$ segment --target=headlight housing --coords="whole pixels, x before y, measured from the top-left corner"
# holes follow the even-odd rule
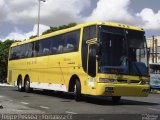
[[[140,84],[145,85],[149,85],[149,81],[143,80],[142,81],[141,79]]]

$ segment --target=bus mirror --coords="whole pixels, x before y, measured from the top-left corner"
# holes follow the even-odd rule
[[[96,49],[92,47],[94,46],[95,47],[94,45],[91,45],[89,51],[88,65],[88,73],[91,77],[95,77],[96,75]]]

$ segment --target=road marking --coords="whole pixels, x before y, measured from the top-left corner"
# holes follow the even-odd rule
[[[155,111],[160,111],[159,109],[149,108],[148,109]]]
[[[65,113],[72,114],[76,114],[78,113],[67,111],[65,111]]]
[[[38,106],[44,109],[51,109],[49,107],[43,106]]]
[[[5,84],[0,84],[0,86],[9,86],[13,87],[13,85],[11,85],[4,83]]]
[[[26,105],[30,103],[24,102],[19,102]]]
[[[10,102],[14,100],[8,99],[6,99],[6,101],[10,101]]]
[[[4,96],[0,96],[0,98],[2,97]]]

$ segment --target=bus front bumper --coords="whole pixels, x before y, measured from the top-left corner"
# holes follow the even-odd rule
[[[97,90],[96,94],[98,95],[107,96],[132,96],[143,97],[147,97],[149,93],[150,89],[150,86],[149,85],[145,85],[131,84],[121,84],[105,83],[98,83],[97,86]]]

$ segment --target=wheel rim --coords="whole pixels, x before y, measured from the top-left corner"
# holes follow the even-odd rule
[[[74,86],[74,93],[76,96],[76,83]]]
[[[19,83],[18,86],[19,89],[23,88],[22,87],[21,83]]]
[[[29,81],[27,79],[26,84],[26,88],[28,89],[30,85]]]

